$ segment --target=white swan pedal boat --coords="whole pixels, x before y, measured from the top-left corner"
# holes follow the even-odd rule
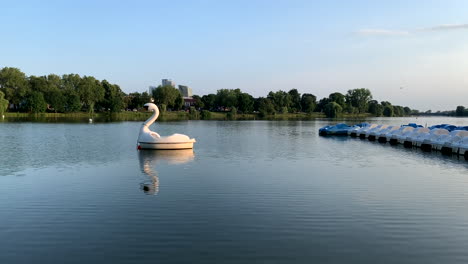
[[[168,136],[161,136],[157,133],[148,129],[157,119],[159,115],[159,109],[154,103],[148,103],[143,106],[150,111],[154,111],[153,115],[149,119],[143,123],[139,133],[137,149],[147,149],[168,150],[193,149],[193,145],[196,141],[194,138],[190,139],[187,135],[179,134],[175,134]]]

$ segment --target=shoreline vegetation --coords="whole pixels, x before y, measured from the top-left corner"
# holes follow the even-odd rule
[[[323,113],[313,113],[309,114],[303,113],[291,113],[262,116],[258,113],[244,114],[237,114],[233,117],[230,113],[210,112],[210,117],[202,117],[199,115],[195,115],[185,111],[181,111],[177,112],[167,112],[159,116],[158,120],[163,122],[168,121],[201,120],[215,120],[219,121],[226,120],[313,120],[319,118],[327,118]],[[35,113],[8,112],[3,114],[7,120],[18,121],[24,120],[33,121],[52,121],[56,120],[59,121],[63,120],[81,122],[86,121],[90,118],[89,114],[84,112],[64,113]],[[100,122],[113,121],[144,121],[152,115],[152,112],[132,112],[109,113],[94,113],[92,116],[93,120]],[[370,117],[372,116],[368,114],[346,114],[339,117],[344,118],[353,118],[360,119]]]
[[[32,118],[36,117],[45,118],[99,118],[105,120],[139,120],[149,115],[142,113],[144,104],[153,101],[160,108],[161,120],[247,120],[267,119],[271,120],[327,118],[358,118],[383,116],[388,117],[398,117],[414,115],[430,115],[430,111],[421,113],[408,107],[393,105],[387,101],[380,101],[374,100],[371,91],[365,88],[349,89],[346,94],[335,92],[319,100],[315,95],[309,92],[300,94],[297,89],[271,91],[264,97],[255,97],[238,89],[220,89],[215,93],[199,96],[183,97],[179,90],[172,86],[159,86],[152,90],[151,94],[143,92],[124,93],[117,84],[112,84],[105,80],[98,80],[91,76],[81,76],[77,74],[65,74],[61,76],[54,74],[39,76],[28,76],[19,69],[11,67],[0,68],[0,116],[4,116],[11,118]],[[459,116],[468,114],[464,107],[459,106],[453,113]]]

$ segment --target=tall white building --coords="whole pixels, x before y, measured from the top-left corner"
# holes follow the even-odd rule
[[[183,97],[190,97],[190,99],[193,95],[192,90],[190,87],[184,85],[180,85],[178,86],[180,93],[181,93]]]
[[[162,86],[171,86],[175,88],[176,86],[175,82],[170,79],[162,79]]]

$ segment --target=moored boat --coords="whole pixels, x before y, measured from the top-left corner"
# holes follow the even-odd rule
[[[361,139],[365,139],[366,137],[366,135],[367,131],[368,131],[375,128],[376,127],[380,125],[376,124],[369,124],[369,125],[364,127],[357,131],[357,137],[358,135]]]
[[[429,128],[413,123],[407,125],[395,126],[362,123],[352,126],[341,123],[335,125],[322,127],[319,131],[319,135],[341,135],[358,136],[361,138],[367,138],[371,141],[378,138],[380,142],[384,143],[389,141],[392,146],[400,143],[407,147],[419,147],[424,151],[439,150],[444,154],[450,154],[454,153],[465,156],[468,161],[468,126],[461,127],[445,124],[433,126]]]
[[[406,147],[411,147],[413,146],[415,141],[420,137],[423,137],[427,135],[430,131],[428,128],[418,127],[420,128],[416,128],[410,133],[405,137],[401,137],[401,140],[398,141]]]
[[[352,137],[357,137],[358,135],[358,131],[359,131],[365,127],[369,126],[369,124],[367,123],[360,123],[362,124],[358,124],[354,126],[354,127],[349,130],[348,131],[348,135]]]
[[[421,149],[425,151],[429,151],[432,150],[433,146],[436,142],[442,142],[448,138],[450,133],[448,130],[442,128],[441,129],[437,129],[431,130],[430,134],[424,137],[418,138],[416,146],[421,147]]]
[[[405,126],[407,127],[402,127],[398,130],[394,131],[391,132],[386,135],[387,139],[391,145],[396,145],[402,141],[407,136],[412,133],[415,128],[411,126]]]
[[[464,139],[468,137],[468,131],[462,130],[455,130],[449,133],[451,134],[445,142],[438,142],[434,145],[436,149],[441,151],[442,153],[449,154],[453,153],[460,154],[458,153],[459,149],[459,146]]]
[[[377,136],[378,141],[382,143],[388,142],[387,141],[387,134],[391,133],[392,131],[396,131],[400,129],[400,126],[390,126],[380,131],[379,132]]]
[[[387,128],[390,125],[380,125],[366,132],[366,139],[367,137],[369,141],[373,141],[375,140],[378,133],[383,130]]]
[[[319,129],[319,135],[323,136],[332,135],[338,136],[339,135],[344,135],[342,136],[348,135],[348,131],[353,127],[343,123],[341,123],[331,126],[326,126]]]
[[[468,137],[464,137],[462,140],[455,145],[458,149],[458,151],[457,151],[459,155],[462,155],[466,158],[464,159],[468,159]]]

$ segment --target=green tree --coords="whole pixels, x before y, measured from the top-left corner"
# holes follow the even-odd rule
[[[82,101],[78,92],[79,90],[79,86],[81,82],[81,77],[77,74],[64,74],[61,78],[61,82],[63,93],[66,98],[64,109],[65,112],[77,112],[81,110],[83,105]]]
[[[5,67],[0,70],[0,89],[4,94],[6,100],[13,104],[15,108],[18,108],[24,97],[28,94],[30,90],[28,82],[25,74],[16,68],[9,67]]]
[[[147,92],[146,91],[142,93],[141,92],[140,101],[139,103],[142,105],[139,107],[143,107],[144,104],[151,102],[151,96],[153,95],[151,95]]]
[[[324,112],[325,111],[325,107],[329,102],[330,104],[330,99],[328,98],[322,98],[317,104],[317,106],[316,111],[320,112]]]
[[[408,107],[404,107],[404,112],[406,116],[408,116],[412,114],[412,110]]]
[[[384,107],[380,104],[379,103],[379,102],[375,100],[371,100],[368,105],[368,112],[374,115],[375,116],[382,116]]]
[[[112,112],[120,112],[124,105],[123,97],[123,93],[118,85],[112,84],[111,84],[106,80],[102,80],[101,84],[104,89],[105,93],[104,98],[102,101],[101,105],[104,109],[109,111]]]
[[[235,90],[231,89],[221,89],[217,91],[216,98],[216,106],[219,107],[230,108],[238,105],[238,94],[240,94],[240,90],[238,89]]]
[[[197,95],[193,95],[192,97],[195,101],[194,106],[198,109],[200,109],[204,107],[204,104],[201,97]]]
[[[67,90],[71,90],[77,92],[78,92],[79,87],[81,82],[82,82],[82,78],[77,74],[66,74],[62,76],[62,81],[63,89]]]
[[[342,108],[338,103],[334,102],[329,102],[324,108],[324,112],[326,116],[330,118],[334,118],[338,116],[342,111]]]
[[[394,116],[398,116],[399,117],[404,116],[404,110],[402,106],[393,106],[394,114]]]
[[[159,86],[155,89],[153,90],[152,95],[154,99],[156,104],[166,104],[169,108],[173,108],[177,110],[181,108],[183,105],[183,101],[182,96],[179,91],[179,90],[171,86],[167,85],[168,86]]]
[[[48,101],[50,105],[53,109],[54,109],[55,113],[60,112],[65,112],[66,105],[67,101],[67,99],[62,91],[58,89],[53,89],[48,93],[49,97]],[[79,104],[79,99],[78,102]]]
[[[201,98],[204,105],[204,108],[209,110],[213,110],[216,106],[216,95],[214,94],[210,94],[206,95],[203,95]]]
[[[238,103],[237,105],[239,109],[242,113],[249,113],[253,111],[254,107],[254,100],[252,96],[250,94],[246,93],[239,93],[237,97],[237,101]]]
[[[61,78],[57,75],[53,74],[49,74],[49,75],[44,77],[46,80],[47,84],[47,88],[45,93],[44,94],[45,99],[48,104],[53,108],[55,112],[63,112],[65,111],[66,101],[67,99],[64,94],[65,89]]]
[[[315,109],[317,104],[316,100],[316,96],[312,94],[304,93],[301,98],[301,108],[303,112],[308,113],[312,113]]]
[[[50,102],[52,96],[51,94],[56,91],[61,90],[62,86],[60,77],[56,75],[51,74],[48,76],[30,76],[28,79],[30,86],[31,90],[36,91],[43,93],[45,99],[47,103],[51,103]]]
[[[35,76],[33,75],[28,78],[28,79],[31,90],[43,93],[44,95],[49,91],[49,87],[46,76]]]
[[[2,116],[7,109],[9,105],[9,101],[5,99],[4,98],[4,94],[1,90],[0,93],[0,114],[2,114]]]
[[[143,106],[141,103],[141,94],[138,92],[134,92],[128,94],[125,100],[127,101],[127,108],[131,109],[138,109],[142,107]]]
[[[88,108],[88,113],[94,113],[94,107],[97,102],[101,101],[104,97],[105,91],[101,84],[94,77],[88,76],[84,76],[81,80],[77,88],[81,100]]]
[[[392,117],[394,114],[393,106],[389,105],[385,105],[387,106],[384,106],[383,113],[384,116],[388,117]]]
[[[29,112],[34,113],[40,113],[45,112],[47,108],[47,104],[42,93],[37,91],[32,91],[26,98],[25,107]]]
[[[381,105],[385,107],[385,106],[389,106],[393,105],[389,102],[387,101],[383,101],[382,100]]]
[[[53,74],[50,74],[46,77],[48,84],[49,88],[55,90],[60,90],[64,89],[64,86],[61,77],[57,75]]]
[[[368,109],[368,104],[372,97],[370,90],[363,88],[359,88],[357,89],[353,89],[348,91],[346,96],[346,100],[349,105],[357,108],[359,113],[365,113]]]
[[[42,93],[46,102],[48,106],[54,108],[55,112],[62,112],[64,108],[65,100],[62,95],[61,88],[61,80],[59,76],[53,75],[47,76],[30,76],[28,79],[31,90]]]
[[[277,112],[281,112],[282,111],[284,107],[290,109],[292,102],[290,94],[284,91],[280,90],[281,91],[274,92],[270,91],[267,97],[273,104]]]
[[[179,110],[182,109],[184,105],[184,101],[182,96],[179,92],[179,96],[175,98],[174,105],[172,106],[175,110]]]
[[[465,107],[463,106],[457,106],[455,113],[456,116],[464,116],[465,114]]]
[[[301,96],[297,89],[291,89],[288,93],[291,99],[291,110],[294,112],[298,112],[302,111]]]
[[[63,91],[63,92],[65,99],[64,112],[77,112],[81,110],[82,106],[80,99],[80,97],[76,91],[69,89],[67,89]]]
[[[261,97],[258,99],[257,105],[258,103],[258,110],[260,114],[260,116],[272,115],[276,113],[275,107],[274,106],[270,99]]]
[[[342,94],[338,92],[336,92],[329,95],[329,101],[331,102],[335,102],[341,106],[343,109],[346,105],[345,101],[346,101],[345,95]]]

